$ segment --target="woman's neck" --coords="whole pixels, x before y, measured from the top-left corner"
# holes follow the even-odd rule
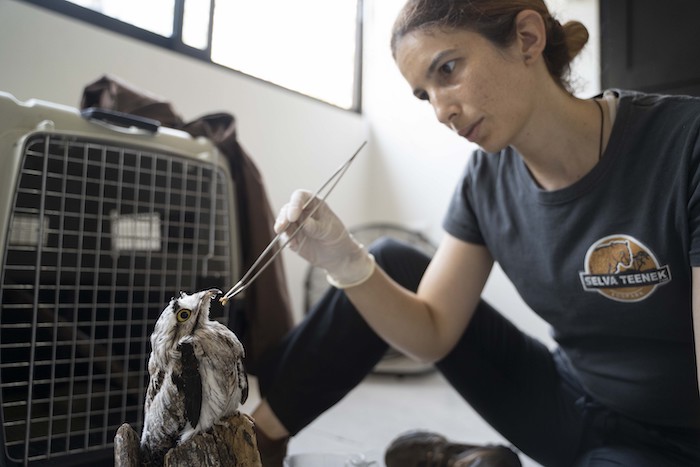
[[[522,156],[531,174],[540,187],[549,191],[561,189],[571,185],[591,171],[599,161],[607,141],[609,115],[607,109],[603,105],[604,115],[602,134],[603,144],[601,149],[601,115],[600,108],[592,99],[582,100],[559,91],[550,96],[539,98],[528,123],[523,129],[521,136],[513,145]]]

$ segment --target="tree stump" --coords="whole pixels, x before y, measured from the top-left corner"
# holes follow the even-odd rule
[[[165,456],[164,467],[187,467],[195,465],[206,467],[262,467],[257,445],[253,420],[246,414],[236,413],[230,417],[222,420],[206,433],[199,433],[187,441],[171,449]],[[139,437],[130,425],[125,423],[118,430],[114,440],[115,467],[141,467],[139,444]]]

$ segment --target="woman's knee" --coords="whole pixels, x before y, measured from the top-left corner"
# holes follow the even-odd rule
[[[409,245],[394,238],[386,236],[383,236],[376,240],[369,246],[369,250],[375,257],[378,264],[382,266],[386,263],[391,263],[394,259],[398,257],[407,250],[411,248]]]
[[[370,253],[374,256],[377,263],[390,277],[403,286],[412,290],[416,290],[422,276],[430,261],[430,256],[413,246],[409,244],[390,237],[383,237],[372,243],[369,249]]]
[[[628,446],[621,446],[612,445],[592,449],[583,454],[573,463],[577,467],[608,467],[621,466],[652,467],[664,465],[689,466],[695,463],[688,463],[678,462],[664,455],[656,453],[649,449],[645,450],[636,449]]]

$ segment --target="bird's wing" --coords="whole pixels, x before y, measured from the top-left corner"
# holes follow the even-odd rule
[[[193,428],[196,427],[199,421],[202,404],[202,385],[201,376],[199,370],[199,364],[196,358],[192,344],[188,342],[183,342],[178,345],[178,349],[181,353],[182,372],[178,375],[173,373],[173,380],[184,398],[185,417],[190,423]]]

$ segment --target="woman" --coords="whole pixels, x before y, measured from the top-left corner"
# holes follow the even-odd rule
[[[300,430],[362,380],[389,344],[419,359],[432,361],[471,406],[518,449],[545,466],[627,465],[640,466],[700,465],[700,400],[696,359],[700,342],[700,99],[658,96],[612,90],[592,99],[578,99],[568,89],[566,77],[570,62],[588,40],[584,26],[576,22],[559,25],[541,0],[409,0],[395,23],[392,40],[393,57],[416,97],[431,103],[439,121],[482,148],[474,152],[445,216],[445,237],[432,261],[397,243],[385,242],[367,251],[355,242],[326,204],[309,220],[292,248],[313,264],[325,268],[335,289],[324,298],[310,317],[288,336],[259,377],[265,400],[255,412],[263,455],[271,451],[269,440],[283,440]],[[558,347],[554,352],[517,329],[479,297],[495,260],[499,263],[530,307],[551,324]],[[415,465],[431,457],[435,465],[456,465],[459,447],[421,434],[395,442],[388,460],[410,444]],[[311,194],[297,190],[277,218],[276,231],[288,231],[306,216],[301,207]]]

